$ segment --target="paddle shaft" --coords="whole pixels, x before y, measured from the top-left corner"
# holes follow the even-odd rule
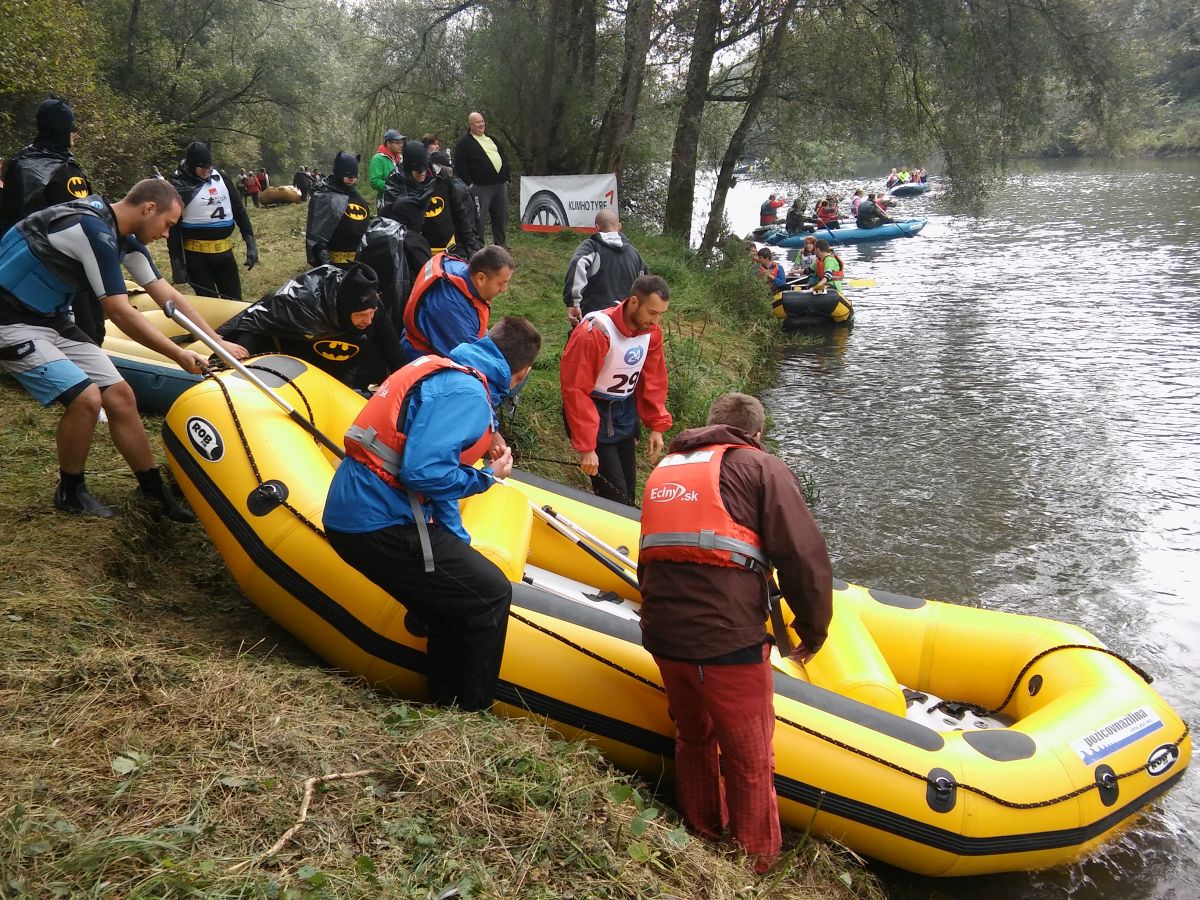
[[[556,517],[548,513],[532,501],[529,501],[534,513],[548,525],[565,538],[573,543],[606,568],[636,590],[640,588],[637,579],[613,560],[609,558],[585,542],[583,537],[569,528]]]
[[[617,561],[621,563],[630,570],[636,572],[636,564],[627,554],[605,542],[593,534],[556,511],[548,505],[541,508],[548,514],[554,517],[562,524],[610,555]]]
[[[343,448],[333,442],[250,370],[231,355],[228,351],[199,328],[177,309],[172,301],[168,301],[163,308],[168,317],[186,329],[211,350],[226,364],[264,393],[294,421],[339,458],[344,458],[345,454]]]

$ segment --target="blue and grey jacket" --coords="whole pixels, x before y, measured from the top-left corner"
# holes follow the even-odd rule
[[[495,410],[509,394],[512,373],[506,360],[489,336],[472,343],[462,344],[451,351],[448,358],[482,373],[488,382],[487,396],[481,382],[472,375],[448,369],[417,383],[404,418],[403,431],[408,436],[398,477],[404,486],[425,498],[424,509],[427,520],[435,522],[469,544],[470,537],[463,527],[457,501],[487,490],[495,482],[489,467],[479,469],[461,464],[460,454],[480,439],[486,429],[496,425]],[[414,521],[407,494],[390,486],[360,462],[346,456],[339,465],[329,489],[323,519],[326,529],[349,533],[365,533],[397,525],[411,525]]]
[[[8,320],[43,324],[66,316],[76,295],[89,289],[97,298],[126,293],[122,263],[137,283],[143,286],[161,278],[145,246],[133,235],[121,237],[112,207],[97,194],[85,199],[53,206],[26,217],[0,240],[0,309]]]

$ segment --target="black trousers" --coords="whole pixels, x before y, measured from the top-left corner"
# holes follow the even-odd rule
[[[436,571],[426,574],[416,525],[396,526],[357,535],[327,530],[328,541],[340,557],[401,603],[427,629],[427,673],[431,703],[441,706],[456,706],[464,710],[486,710],[491,706],[497,685],[507,629],[513,587],[501,570],[477,551],[437,524],[428,526]]]
[[[636,439],[633,435],[616,443],[599,443],[596,448],[599,464],[598,476],[591,476],[593,492],[599,496],[629,505],[633,505],[636,491]]]
[[[239,271],[237,262],[232,251],[220,253],[205,253],[185,251],[185,258],[189,282],[199,296],[242,299]]]

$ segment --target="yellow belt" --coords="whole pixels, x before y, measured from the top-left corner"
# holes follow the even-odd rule
[[[330,251],[329,258],[332,263],[349,263],[354,261],[356,256],[356,251]]]
[[[431,247],[433,254],[449,252],[456,247],[456,240],[453,236],[449,243],[444,247]]]
[[[213,254],[231,251],[233,246],[231,238],[215,240],[185,239],[183,241],[184,250],[192,252]]]

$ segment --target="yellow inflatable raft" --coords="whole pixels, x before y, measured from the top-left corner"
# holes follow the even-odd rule
[[[145,414],[165,414],[175,400],[187,389],[200,381],[200,377],[186,372],[173,361],[130,338],[109,321],[102,347],[134,391],[140,411]],[[126,281],[131,304],[140,311],[149,323],[173,341],[204,356],[209,354],[208,348],[189,334],[185,329],[169,319],[153,299],[140,286]],[[198,314],[215,329],[249,305],[242,301],[195,296],[188,298]]]
[[[775,679],[777,786],[783,822],[834,837],[862,853],[926,875],[949,876],[1038,868],[1067,862],[1097,847],[1179,780],[1190,759],[1189,729],[1138,673],[1080,628],[1051,621],[900,596],[838,582],[830,641],[806,669],[780,659]],[[175,477],[244,591],[257,605],[331,664],[401,696],[420,700],[425,690],[423,641],[407,631],[403,607],[343,563],[328,546],[320,530],[323,501],[337,459],[252,384],[226,372],[189,390],[172,406],[164,425],[165,445]],[[477,548],[501,565],[515,585],[497,711],[539,717],[568,737],[592,740],[617,764],[655,776],[671,765],[673,731],[655,665],[640,645],[636,591],[534,515],[532,505],[548,506],[610,545],[636,550],[638,531],[635,511],[529,475],[518,475],[463,504],[464,520]],[[321,432],[338,440],[364,401],[324,373],[288,356],[256,359],[257,374]]]

